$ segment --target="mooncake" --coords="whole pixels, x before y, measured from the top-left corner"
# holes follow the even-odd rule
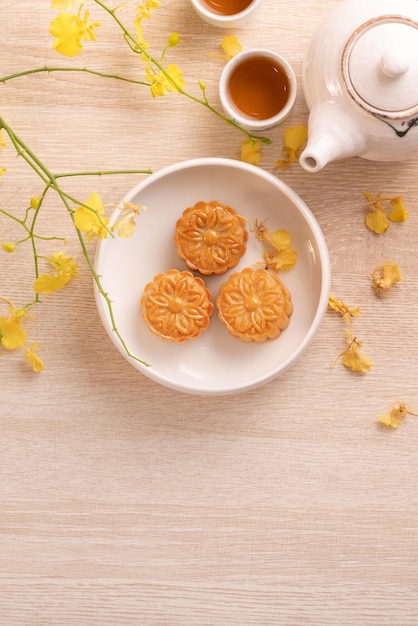
[[[190,269],[197,271],[204,275],[221,274],[236,266],[246,250],[246,243],[248,239],[248,232],[245,219],[241,216],[231,207],[214,200],[210,202],[200,201],[193,206],[186,208],[181,217],[177,220],[174,239],[179,257],[183,260]]]

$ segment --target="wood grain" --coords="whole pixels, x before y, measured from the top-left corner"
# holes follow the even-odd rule
[[[417,159],[391,165],[354,159],[332,164],[316,175],[305,173],[298,164],[281,173],[274,165],[281,154],[284,127],[272,132],[273,144],[262,148],[262,166],[288,183],[310,206],[325,234],[331,257],[333,294],[361,310],[361,317],[351,322],[374,366],[366,375],[356,375],[332,361],[344,346],[344,323],[329,312],[315,339],[299,364],[264,387],[233,398],[198,398],[170,391],[141,376],[118,353],[103,330],[94,303],[92,283],[68,216],[51,196],[39,221],[43,232],[67,237],[67,248],[80,261],[80,279],[42,302],[29,328],[47,366],[40,375],[32,374],[17,353],[1,352],[0,459],[0,624],[6,626],[383,626],[418,626],[418,571],[417,418],[409,415],[398,432],[387,431],[376,422],[399,399],[418,411],[417,258]],[[159,168],[179,160],[201,156],[239,157],[243,137],[200,106],[175,95],[153,100],[145,88],[81,74],[51,73],[11,80],[1,88],[1,114],[25,142],[56,172],[118,168]],[[1,75],[41,66],[81,66],[140,79],[143,71],[138,58],[129,52],[113,22],[90,1],[91,18],[101,22],[96,43],[87,45],[75,60],[59,57],[51,48],[49,3],[2,0]],[[154,50],[161,50],[170,32],[177,30],[184,42],[168,54],[182,68],[188,88],[198,95],[198,79],[206,81],[208,98],[217,106],[217,81],[223,66],[220,43],[224,34],[198,20],[188,0],[162,2],[145,29]],[[253,23],[236,33],[245,48],[262,45],[283,53],[294,66],[300,84],[302,60],[315,27],[339,2],[335,0],[279,2],[265,0]],[[379,238],[365,228],[363,191],[403,193],[410,217]],[[0,181],[1,208],[24,207],[40,190],[39,182],[8,145],[0,155],[9,172]],[[0,255],[0,293],[20,303],[30,298],[33,270],[31,254],[22,247],[11,255]],[[109,203],[119,201],[139,176],[69,179],[67,188],[84,199],[94,189]],[[384,298],[376,298],[368,276],[376,265],[389,259],[399,264],[404,280]],[[307,109],[301,91],[287,125],[307,122]],[[0,242],[11,240],[17,232],[1,217]],[[128,19],[133,10],[126,6],[122,14]]]

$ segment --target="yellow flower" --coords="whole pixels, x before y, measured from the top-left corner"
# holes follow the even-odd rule
[[[409,407],[402,402],[396,402],[392,407],[391,411],[383,415],[378,416],[378,420],[385,426],[395,429],[399,428],[407,414],[417,416],[418,414],[411,411]]]
[[[224,58],[228,61],[242,51],[242,47],[239,41],[236,36],[230,35],[226,35],[223,39],[221,43],[221,47],[225,53],[225,57]]]
[[[36,210],[39,206],[40,200],[40,198],[36,196],[32,196],[30,200],[30,206],[31,208]]]
[[[285,169],[297,160],[308,137],[308,130],[306,126],[300,125],[295,125],[297,126],[287,128],[284,134],[284,144],[282,150],[284,154],[284,159],[280,159],[274,164],[278,167]]]
[[[260,148],[261,148],[261,144],[259,140],[254,140],[248,139],[243,142],[241,150],[241,156],[240,160],[256,166],[260,163],[261,159]]]
[[[57,10],[71,10],[75,4],[75,0],[52,0],[51,3],[51,8]]]
[[[373,285],[378,294],[380,294],[386,291],[399,281],[403,280],[400,274],[399,268],[397,264],[393,264],[388,261],[382,265],[375,268],[371,277],[373,282]]]
[[[271,269],[277,272],[281,270],[288,270],[292,268],[295,264],[297,259],[297,252],[290,248],[285,248],[275,253],[268,253],[266,250],[264,253],[264,259],[267,269]]]
[[[374,208],[369,211],[366,217],[366,223],[369,229],[378,234],[385,232],[389,225],[387,218],[382,209],[378,208]]]
[[[328,308],[329,308],[339,313],[343,316],[344,321],[349,325],[351,317],[360,317],[360,307],[358,307],[351,309],[342,301],[337,300],[333,295],[330,295],[328,302]]]
[[[22,326],[23,319],[25,316],[30,317],[28,313],[23,309],[16,309],[11,301],[1,296],[1,299],[8,304],[8,313],[7,317],[3,316],[0,317],[0,345],[8,350],[12,350],[20,348],[26,343],[26,333]]]
[[[389,215],[389,219],[394,222],[401,222],[406,221],[409,214],[405,207],[403,203],[403,197],[400,195],[390,199],[390,203],[393,208]]]
[[[270,233],[267,227],[263,224],[256,224],[256,238],[261,241],[265,241],[272,246],[273,251],[265,250],[263,257],[267,269],[271,269],[277,272],[281,270],[289,270],[293,268],[297,259],[297,252],[290,247],[291,242],[289,233],[283,228],[272,233]]]
[[[401,195],[390,197],[392,196],[384,196],[380,193],[375,195],[368,192],[362,192],[367,201],[369,211],[366,217],[366,223],[369,229],[378,234],[385,232],[388,228],[389,224],[386,214],[386,207],[388,202],[392,208],[388,216],[391,221],[396,222],[402,222],[406,220],[408,216],[408,213],[403,203],[403,198]]]
[[[12,243],[4,243],[0,245],[4,251],[8,253],[13,253],[16,248],[16,244]]]
[[[142,1],[137,10],[135,21],[135,27],[138,41],[143,50],[147,50],[149,48],[149,44],[145,40],[143,35],[142,26],[142,19],[150,19],[152,10],[158,8],[160,4],[159,0],[142,0]],[[144,55],[143,58],[145,62],[148,58]]]
[[[175,31],[176,32],[172,32],[168,39],[168,46],[170,47],[174,47],[178,45],[179,43],[183,43],[182,42],[179,37],[179,33]]]
[[[165,74],[161,69],[158,73],[154,73],[148,65],[146,69],[146,78],[149,82],[151,91],[153,97],[164,96],[171,92],[177,92],[184,87],[184,81],[182,77],[182,72],[175,64],[171,64],[166,67]]]
[[[50,28],[50,34],[54,37],[53,48],[58,52],[66,56],[72,57],[77,55],[82,49],[82,45],[81,40],[96,40],[94,30],[101,24],[97,23],[91,23],[89,20],[89,12],[86,11],[83,19],[80,15],[80,10],[77,15],[64,11],[51,21]]]
[[[4,129],[0,129],[0,146],[2,147],[6,147],[7,145],[2,136],[2,130]],[[5,167],[0,167],[0,175],[2,175],[7,171]]]
[[[151,11],[157,9],[160,5],[160,0],[142,0],[142,1],[137,10],[136,19],[140,20],[145,19],[149,19],[151,16]]]
[[[95,192],[93,192],[86,201],[86,206],[81,206],[76,208],[74,214],[74,223],[76,227],[87,235],[88,242],[90,242],[96,237],[99,239],[107,238],[108,232],[107,225],[109,220],[104,214],[104,208],[99,195]]]
[[[362,354],[360,350],[362,343],[347,330],[346,331],[348,341],[346,349],[335,358],[332,364],[332,368],[338,360],[338,359],[342,357],[342,364],[353,371],[363,372],[363,373],[368,371],[372,365],[372,361]]]
[[[22,326],[24,318],[32,318],[27,309],[17,309],[9,299],[0,296],[0,299],[8,305],[8,316],[0,316],[0,346],[8,350],[13,350],[22,348],[25,350],[24,357],[27,362],[31,364],[34,371],[39,373],[43,368],[43,364],[40,358],[36,355],[35,351],[38,344],[33,344],[30,349],[25,347],[26,339],[26,332]]]
[[[34,372],[39,372],[44,369],[44,365],[42,361],[35,351],[38,347],[38,344],[34,343],[30,348],[31,349],[26,348],[24,356],[25,360],[32,366]]]
[[[47,296],[51,293],[62,289],[69,281],[72,278],[78,277],[77,272],[77,263],[73,261],[73,257],[68,257],[61,252],[56,252],[47,260],[51,264],[55,271],[50,274],[42,274],[35,280],[34,289],[37,294],[43,293]]]
[[[127,238],[131,236],[134,232],[136,228],[136,219],[139,214],[140,216],[140,208],[146,211],[146,207],[139,205],[134,205],[131,203],[125,203],[123,208],[121,217],[115,224],[112,228],[112,231],[117,229],[119,236],[123,238]]]

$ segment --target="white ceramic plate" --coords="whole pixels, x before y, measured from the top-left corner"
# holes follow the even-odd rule
[[[147,206],[148,210],[138,217],[136,231],[130,239],[108,238],[100,242],[96,254],[95,267],[112,302],[114,318],[119,331],[131,353],[151,365],[146,366],[129,357],[113,331],[107,304],[96,288],[97,307],[106,331],[120,352],[134,367],[154,381],[178,391],[202,395],[218,395],[238,393],[265,383],[284,371],[298,359],[312,340],[326,311],[330,284],[330,267],[327,247],[322,233],[313,215],[301,199],[283,182],[260,168],[232,159],[207,158],[181,162],[150,175],[127,194],[123,200]],[[291,293],[294,309],[289,326],[277,339],[262,344],[246,343],[230,335],[214,311],[209,328],[197,338],[181,344],[166,342],[150,332],[142,317],[139,303],[145,284],[153,280],[155,275],[173,268],[188,269],[178,256],[173,240],[175,224],[185,208],[200,200],[215,200],[233,207],[252,224],[263,221],[271,231],[283,228],[289,232],[292,246],[299,253],[295,267],[279,275]],[[234,272],[262,261],[263,245],[250,233],[247,250]],[[221,284],[229,273],[219,276],[206,277],[205,281],[215,300]],[[118,208],[111,217],[112,224],[120,215]]]

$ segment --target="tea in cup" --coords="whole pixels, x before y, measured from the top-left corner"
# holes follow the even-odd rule
[[[297,83],[295,74],[289,63],[280,55],[272,51],[261,49],[252,49],[238,54],[227,63],[220,77],[219,92],[221,103],[225,112],[233,121],[249,131],[262,131],[272,127],[284,121],[291,111],[295,102],[297,91]]]
[[[213,26],[227,28],[240,26],[246,22],[253,14],[256,9],[260,5],[262,0],[191,0],[193,6],[198,15],[206,22]]]

